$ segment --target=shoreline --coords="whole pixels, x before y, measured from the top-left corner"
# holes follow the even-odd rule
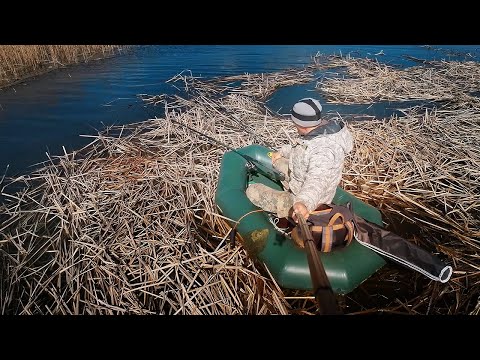
[[[62,69],[82,63],[89,63],[93,61],[105,60],[121,54],[129,50],[132,46],[120,45],[105,45],[109,48],[100,48],[86,57],[84,53],[80,53],[84,45],[78,45],[78,52],[75,56],[75,58],[63,63],[54,59],[50,59],[39,62],[28,68],[22,65],[15,69],[9,69],[9,71],[17,72],[21,73],[12,78],[8,78],[8,76],[0,77],[0,91],[3,91],[28,80],[41,76],[56,70]],[[0,54],[0,60],[5,61],[5,56],[4,54]],[[2,72],[6,74],[6,70],[0,67],[0,75]],[[0,44],[0,53],[4,50]]]

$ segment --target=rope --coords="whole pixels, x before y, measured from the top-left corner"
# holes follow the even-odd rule
[[[237,220],[235,226],[231,229],[235,229],[236,231],[236,228],[243,218],[244,218],[249,215],[253,213],[262,212],[265,210],[261,209],[256,209],[258,210],[254,210],[249,212],[245,214]]]
[[[253,213],[261,212],[265,211],[262,209],[258,209],[249,212],[240,217],[236,222],[234,227],[231,228],[230,233],[230,244],[233,246],[235,246],[235,238],[238,224],[247,216]]]

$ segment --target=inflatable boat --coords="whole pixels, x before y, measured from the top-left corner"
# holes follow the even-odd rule
[[[264,167],[273,171],[268,153],[273,150],[259,145],[251,145],[226,152],[222,159],[215,197],[215,201],[221,213],[230,220],[230,225],[235,228],[242,239],[242,243],[249,255],[263,262],[280,287],[292,289],[311,290],[312,286],[306,251],[296,246],[293,240],[270,221],[268,214],[258,209],[247,197],[245,192],[249,183],[262,183],[275,189],[282,190],[281,182],[258,172],[250,172],[249,158]],[[326,253],[320,252],[321,259],[333,290],[336,294],[345,294],[352,291],[384,265],[385,261],[381,256],[354,240],[348,246]],[[351,201],[355,213],[366,220],[382,226],[381,213],[374,207],[363,202],[338,186],[333,202],[337,205],[344,205]]]

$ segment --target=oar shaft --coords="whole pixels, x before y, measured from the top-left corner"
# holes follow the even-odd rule
[[[312,282],[314,293],[320,313],[324,315],[342,314],[338,306],[329,280],[322,263],[310,230],[303,216],[297,213],[298,222],[301,234],[303,238]]]

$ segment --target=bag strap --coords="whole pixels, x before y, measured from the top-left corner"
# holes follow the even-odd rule
[[[345,247],[346,246],[348,246],[351,242],[354,236],[354,226],[352,222],[350,221],[348,221],[344,223],[344,224],[347,230],[346,241]]]
[[[328,223],[328,226],[333,226],[338,218],[341,218],[343,224],[345,223],[345,219],[342,213],[341,212],[337,212],[331,217]]]
[[[319,215],[323,215],[328,214],[333,210],[330,208],[327,209],[311,211],[310,214]]]
[[[323,228],[326,226],[315,225],[309,227],[312,232],[319,232],[319,233],[323,231]],[[343,224],[337,224],[333,225],[327,225],[327,226],[333,228],[331,229],[335,231],[343,228],[346,226]]]
[[[332,248],[333,238],[333,228],[330,226],[326,226],[328,227],[323,227],[322,232],[322,240],[321,251],[324,252],[330,252]]]
[[[349,206],[349,203],[346,204],[348,205],[329,205],[332,207],[332,211],[336,213],[340,212],[343,216],[345,220],[345,221],[349,221],[353,219],[354,218],[354,214],[353,213],[348,206]]]
[[[354,225],[352,221],[354,216],[351,210],[346,206],[344,206],[329,204],[327,209],[317,210],[310,212],[310,214],[318,216],[324,219],[325,223],[328,219],[328,224],[326,226],[314,225],[312,221],[307,221],[311,231],[318,234],[321,234],[321,240],[317,240],[316,242],[321,241],[321,252],[331,252],[333,245],[333,240],[335,235],[335,231],[345,228],[346,229],[346,233],[343,246],[349,246],[354,237]],[[340,223],[336,224],[334,223],[340,218]],[[328,215],[333,213],[333,215],[329,219]]]

